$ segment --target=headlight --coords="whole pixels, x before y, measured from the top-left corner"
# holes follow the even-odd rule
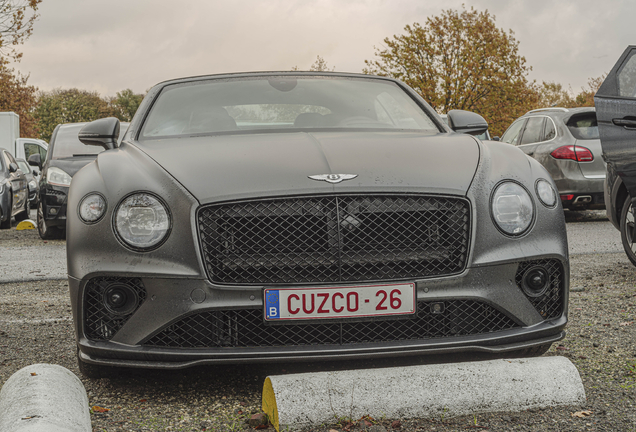
[[[498,185],[493,192],[491,202],[491,206],[492,216],[498,227],[507,234],[514,235],[519,235],[525,232],[529,227],[532,222],[534,212],[533,201],[525,188],[514,182],[508,181]]]
[[[552,186],[547,180],[543,179],[539,179],[536,183],[536,191],[540,201],[547,207],[554,207],[557,201],[557,194]]]
[[[148,250],[159,246],[167,237],[169,233],[171,225],[171,221],[169,212],[167,208],[160,199],[148,193],[136,193],[125,198],[119,205],[115,213],[115,228],[118,235],[123,242],[134,249],[139,249]]]
[[[106,210],[106,201],[101,195],[97,194],[89,194],[82,199],[79,205],[79,215],[82,221],[90,224],[99,221],[104,214]]]
[[[33,180],[28,183],[28,186],[30,190],[35,190],[36,188],[36,182]]]
[[[49,167],[47,171],[46,179],[48,183],[55,185],[62,186],[69,186],[71,183],[72,177],[64,171],[56,167]]]

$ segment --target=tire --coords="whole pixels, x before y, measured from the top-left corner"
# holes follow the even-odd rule
[[[30,202],[27,197],[24,211],[20,213],[15,216],[16,221],[20,222],[29,218],[30,216]]]
[[[55,227],[48,227],[44,219],[42,203],[39,203],[37,210],[37,227],[39,236],[44,240],[50,240],[60,238],[59,230]]]
[[[0,219],[0,229],[10,229],[11,227],[11,221],[12,215],[11,217],[12,209],[12,202],[10,199],[8,209],[8,216],[6,220],[2,222]]]
[[[630,196],[628,195],[623,205],[620,218],[620,230],[623,247],[627,256],[633,265],[636,266],[636,244],[632,241],[634,229],[636,224],[635,221],[634,211]]]
[[[81,374],[87,378],[91,379],[112,378],[118,376],[120,373],[120,369],[115,367],[95,365],[95,364],[84,362],[80,357],[78,348],[77,353],[77,357],[78,367]]]

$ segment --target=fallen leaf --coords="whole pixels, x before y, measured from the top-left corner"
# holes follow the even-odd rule
[[[555,349],[559,350],[568,351],[569,349],[565,347],[561,346],[559,346]]]
[[[633,320],[632,322],[623,322],[619,324],[622,326],[627,326],[633,324]]]
[[[93,413],[94,412],[102,413],[110,411],[110,409],[101,407],[99,406],[93,406],[92,409]]]
[[[33,376],[37,376],[37,373],[33,372],[31,372],[30,375]]]
[[[584,418],[592,415],[592,411],[586,410],[584,411],[579,411],[571,414],[572,417]]]
[[[139,402],[147,402],[147,399],[140,399]]]

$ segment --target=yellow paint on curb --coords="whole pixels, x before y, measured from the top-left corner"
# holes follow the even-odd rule
[[[35,222],[29,219],[27,219],[17,224],[16,229],[17,230],[22,230],[35,229],[36,227]]]
[[[275,395],[271,381],[268,376],[265,381],[262,396],[262,409],[267,415],[270,422],[275,428],[277,432],[280,432],[279,418]]]

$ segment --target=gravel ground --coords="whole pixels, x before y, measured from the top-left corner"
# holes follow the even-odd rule
[[[353,423],[341,422],[322,426],[314,431],[338,430],[379,432],[397,429],[405,431],[509,430],[528,431],[636,431],[636,346],[634,342],[636,334],[636,270],[622,253],[573,255],[571,259],[572,272],[569,335],[545,355],[565,355],[579,368],[589,401],[582,406],[515,413],[483,414],[453,418],[414,419],[352,419]],[[251,430],[246,421],[250,415],[260,411],[260,395],[265,376],[272,374],[340,369],[400,366],[433,362],[446,362],[470,359],[446,356],[402,359],[394,361],[202,367],[170,372],[137,370],[125,371],[115,378],[96,380],[82,379],[89,396],[94,431],[238,431]],[[42,362],[60,364],[78,375],[67,285],[66,281],[35,281],[31,282],[0,284],[0,384],[23,366]],[[0,231],[0,247],[43,245],[35,231]]]

